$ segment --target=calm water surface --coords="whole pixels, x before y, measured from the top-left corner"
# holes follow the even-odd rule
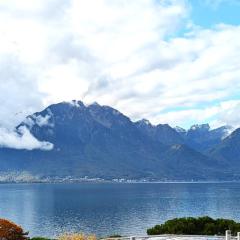
[[[147,228],[171,218],[185,216],[195,216],[208,215],[214,217],[218,217],[231,218],[240,221],[240,183],[151,183],[147,184],[0,184],[0,217],[10,219],[23,226],[25,230],[30,231],[30,236],[36,236],[38,235],[52,237],[58,235],[63,232],[75,231],[79,232],[94,233],[101,236],[105,236],[110,234],[133,235],[138,235],[145,234]]]

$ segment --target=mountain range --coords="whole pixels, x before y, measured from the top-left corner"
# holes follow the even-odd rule
[[[94,179],[113,180],[117,179],[153,181],[199,181],[222,180],[240,180],[240,175],[237,170],[240,166],[240,129],[233,130],[231,126],[224,126],[212,130],[208,124],[196,125],[187,130],[179,127],[173,128],[167,124],[154,125],[145,119],[135,122],[117,110],[108,106],[102,106],[96,103],[85,105],[82,101],[75,101],[69,102],[63,102],[51,105],[42,111],[32,114],[16,127],[15,131],[20,137],[26,129],[39,141],[49,144],[47,149],[17,149],[1,146],[0,151],[0,176],[13,173],[26,173],[41,179]]]

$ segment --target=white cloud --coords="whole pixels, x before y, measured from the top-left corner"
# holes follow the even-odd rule
[[[47,126],[54,127],[54,123],[50,121],[50,120],[52,116],[52,114],[50,110],[48,108],[48,114],[47,114],[44,116],[43,116],[40,114],[34,114],[25,118],[23,121],[26,126],[30,129],[35,125],[38,125],[40,127]]]
[[[36,122],[38,126],[43,127],[41,126],[45,126],[52,125],[49,123],[49,119],[51,118],[51,115],[49,115],[43,116],[40,115],[36,116]]]
[[[240,108],[240,100],[233,100],[229,101],[225,101],[221,103],[218,107],[217,116],[216,114],[215,120],[211,123],[214,125],[219,126],[224,124],[227,123],[230,125],[234,126],[235,128],[240,126],[240,114],[239,116]]]
[[[36,83],[33,79],[34,74],[32,74],[32,70],[29,69],[29,67],[20,62],[16,56],[0,54],[0,100],[1,104],[0,111],[0,146],[4,147],[20,149],[26,149],[30,150],[38,148],[44,150],[49,150],[52,148],[52,144],[45,142],[41,142],[34,138],[27,129],[21,129],[21,134],[19,134],[14,130],[15,126],[19,124],[26,116],[39,108],[43,106],[41,98],[45,95],[39,92]],[[39,118],[37,122],[42,123]]]
[[[4,126],[10,128],[15,127],[25,116],[33,111],[35,111],[43,106],[41,100],[44,96],[44,94],[39,92],[36,81],[34,79],[36,73],[33,73],[34,69],[32,69],[27,65],[23,64],[16,56],[9,54],[0,54],[0,100],[1,104],[0,111],[0,126]]]
[[[19,149],[25,149],[30,150],[37,149],[46,150],[50,150],[53,148],[53,144],[43,141],[41,142],[36,139],[29,131],[26,127],[22,127],[18,128],[19,132],[14,131],[10,131],[5,128],[0,128],[0,146],[3,147]]]
[[[187,119],[188,123],[200,122],[201,123],[209,123],[212,128],[216,128],[225,125],[230,125],[234,129],[240,126],[240,118],[239,114],[240,108],[240,100],[232,100],[228,101],[223,101],[208,108],[192,108],[185,110],[174,111],[163,114],[156,116],[156,122],[161,121],[164,123],[169,123],[173,126],[178,125],[182,123]],[[189,126],[184,126],[187,127]]]
[[[218,25],[211,29],[203,29],[191,23],[188,1],[182,0],[135,0],[131,1],[123,0],[44,0],[23,0],[20,4],[18,0],[0,1],[0,99],[2,103],[0,114],[0,126],[10,129],[27,114],[34,112],[51,103],[76,99],[113,106],[134,119],[143,118],[148,118],[154,123],[168,122],[173,125],[186,125],[189,121],[204,122],[209,119],[224,124],[231,124],[238,125],[238,119],[236,115],[237,107],[227,106],[224,111],[233,111],[228,118],[221,117],[221,104],[237,94],[240,84],[239,78],[240,74],[240,26]]]

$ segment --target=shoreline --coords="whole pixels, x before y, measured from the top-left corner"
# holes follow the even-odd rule
[[[110,181],[104,180],[106,181],[0,181],[0,185],[11,184],[213,184],[232,183],[240,183],[240,180],[224,181],[199,181],[118,181]]]

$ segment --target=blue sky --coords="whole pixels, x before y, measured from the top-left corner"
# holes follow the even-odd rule
[[[200,28],[209,29],[214,28],[216,25],[221,24],[240,26],[240,1],[238,0],[198,0],[189,0],[190,16],[191,21],[196,25],[202,27]],[[225,101],[230,100],[240,100],[240,94],[237,88],[235,93],[234,91],[231,96],[221,99]],[[218,105],[220,101],[216,100],[203,105],[199,104],[198,108],[203,109],[208,107],[208,105],[211,106]],[[193,121],[185,121],[185,128],[187,128],[194,123],[194,119]],[[205,119],[205,122],[210,122],[215,120],[215,117],[211,116],[211,117]],[[182,110],[177,108],[172,110],[175,111]]]
[[[87,104],[94,102],[104,105],[109,105],[130,116],[132,120],[148,119],[154,124],[163,123],[188,128],[193,124],[209,123],[214,128],[224,125],[240,126],[240,25],[240,0],[87,0],[9,0],[0,2],[0,100],[1,104],[0,109],[0,144],[6,145],[6,139],[24,141],[15,138],[14,127],[28,115],[41,110],[50,104],[63,101],[81,100]],[[34,139],[27,131],[24,136],[30,143]]]
[[[203,27],[208,28],[220,23],[235,25],[239,25],[240,23],[239,11],[240,5],[240,1],[225,0],[215,1],[194,0],[190,0],[191,7],[192,9],[191,14],[191,18],[194,23]]]

